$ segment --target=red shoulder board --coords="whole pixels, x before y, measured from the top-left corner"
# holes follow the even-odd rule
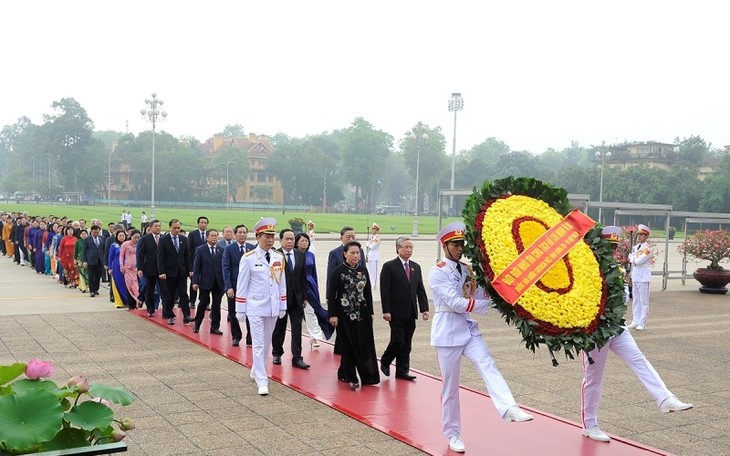
[[[443,260],[436,264],[438,265],[435,266],[439,267],[443,267],[446,263],[447,262],[443,261]]]

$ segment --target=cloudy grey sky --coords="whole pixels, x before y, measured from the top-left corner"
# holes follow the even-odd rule
[[[128,130],[135,134],[150,127],[138,113],[153,90],[163,99],[169,115],[160,128],[174,135],[192,135],[202,141],[228,124],[241,123],[247,132],[301,136],[347,127],[359,115],[398,139],[419,120],[433,127],[441,125],[450,152],[454,117],[446,108],[451,92],[461,92],[466,103],[457,120],[457,150],[467,149],[493,135],[517,150],[541,151],[568,147],[573,139],[584,145],[627,140],[673,141],[676,136],[700,135],[717,148],[730,143],[730,97],[728,89],[728,16],[724,1],[681,1],[480,1],[274,1],[38,1],[2,1],[0,35],[3,63],[0,78],[0,126],[11,123],[24,114],[39,124],[54,100],[72,96],[84,106],[99,129]]]

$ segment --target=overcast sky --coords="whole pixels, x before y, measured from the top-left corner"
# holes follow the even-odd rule
[[[465,104],[457,119],[457,150],[467,149],[494,135],[514,149],[539,153],[549,148],[564,149],[574,140],[585,146],[626,140],[671,142],[678,136],[700,135],[716,148],[730,143],[730,106],[728,62],[730,40],[727,8],[723,1],[430,1],[379,0],[361,1],[134,1],[8,1],[0,4],[2,55],[0,70],[0,125],[12,124],[23,114],[38,124],[54,100],[73,96],[88,112],[98,130],[128,130],[136,134],[151,127],[138,113],[153,90],[164,101],[169,117],[158,127],[176,136],[191,135],[203,141],[228,124],[242,124],[247,133],[302,136],[346,127],[359,115],[398,140],[419,120],[432,127],[441,126],[451,153],[454,118],[447,105],[451,92],[462,92]]]

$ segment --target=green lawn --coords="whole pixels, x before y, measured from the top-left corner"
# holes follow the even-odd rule
[[[196,221],[197,217],[203,215],[209,218],[211,228],[221,229],[227,225],[246,224],[250,229],[262,217],[275,217],[280,228],[288,226],[288,219],[298,216],[306,220],[313,220],[316,225],[315,231],[323,233],[339,231],[345,225],[353,226],[358,232],[363,233],[375,222],[381,227],[381,234],[412,234],[413,217],[400,215],[355,214],[291,212],[287,211],[285,215],[278,211],[222,210],[166,208],[156,208],[156,215],[163,223],[163,230],[171,218],[178,218],[182,223],[184,229],[189,230],[197,226]],[[130,210],[133,217],[133,225],[139,226],[140,215],[144,208],[127,208],[116,206],[60,206],[37,204],[11,204],[0,204],[0,210],[11,211],[24,211],[30,214],[43,216],[51,214],[59,217],[64,216],[74,219],[84,218],[88,221],[93,218],[101,219],[105,224],[119,221],[123,210]],[[438,218],[434,216],[419,216],[419,233],[434,235],[438,232]],[[443,224],[456,220],[456,218],[443,218]],[[148,216],[150,209],[146,209]]]

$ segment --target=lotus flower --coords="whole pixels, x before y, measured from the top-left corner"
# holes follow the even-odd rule
[[[50,377],[54,374],[55,368],[50,361],[40,361],[33,358],[28,361],[25,371],[25,374],[29,379],[34,380]]]

